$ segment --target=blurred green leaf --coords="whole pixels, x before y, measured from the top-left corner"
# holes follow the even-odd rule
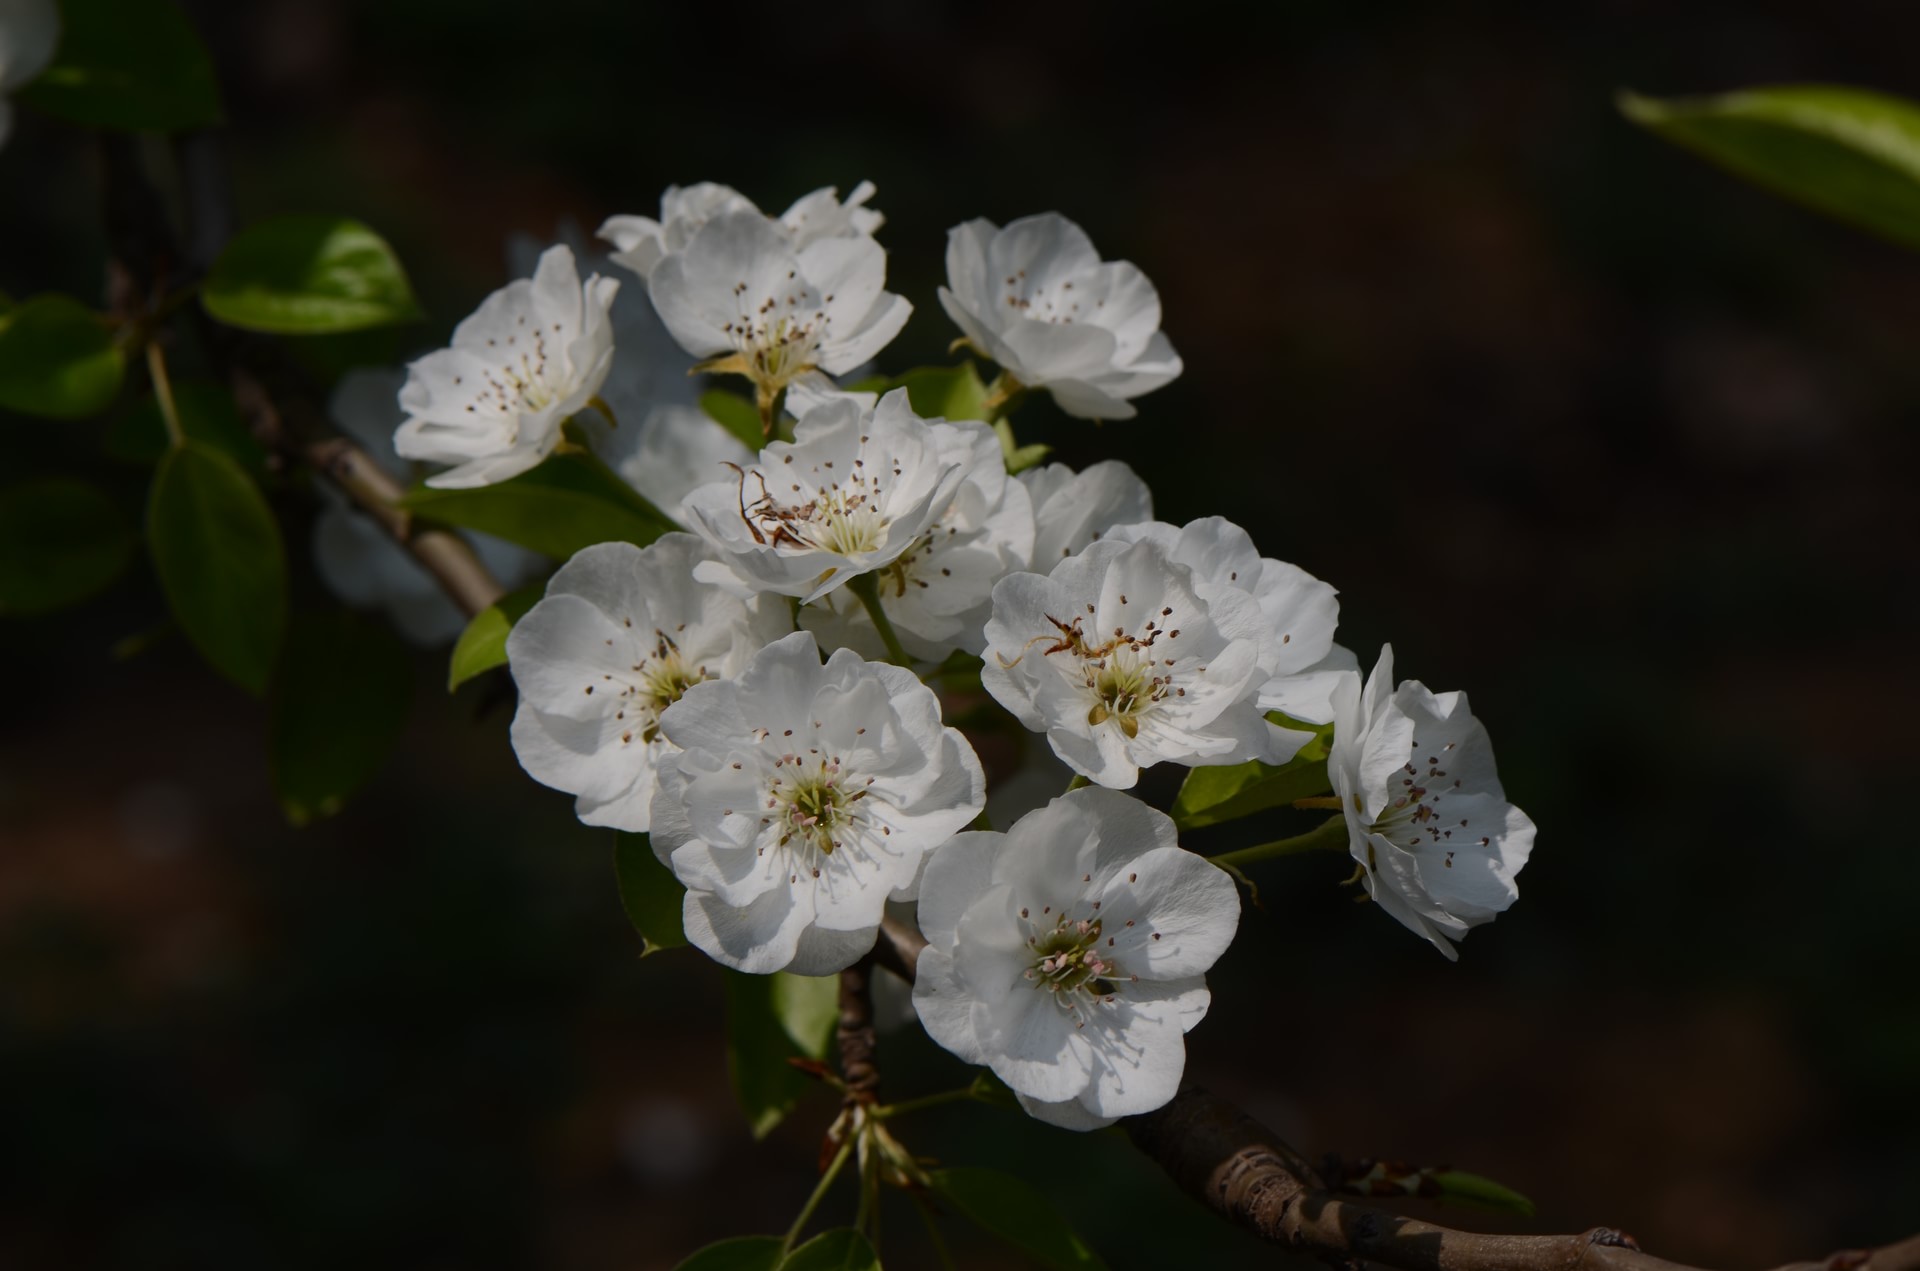
[[[823,1233],[793,1251],[779,1266],[779,1271],[881,1271],[881,1264],[865,1237],[852,1228],[840,1228]]]
[[[546,583],[542,580],[507,594],[472,619],[457,640],[450,657],[448,679],[449,693],[476,676],[507,663],[506,642],[513,626],[543,596]]]
[[[709,417],[724,427],[751,451],[757,453],[766,443],[758,411],[753,402],[742,395],[723,389],[716,388],[704,392],[700,399],[701,408]]]
[[[124,372],[123,356],[100,317],[77,301],[64,295],[48,294],[33,298],[0,314],[0,408],[51,418],[82,418],[103,411],[118,393]]]
[[[749,975],[727,969],[725,973],[728,1011],[728,1064],[735,1091],[755,1138],[762,1138],[781,1122],[813,1081],[787,1062],[790,1057],[814,1059],[793,1041],[775,1000],[775,976]]]
[[[990,1169],[959,1167],[930,1171],[928,1176],[934,1191],[966,1218],[1022,1251],[1052,1271],[1104,1271],[1106,1263],[1079,1238],[1049,1198],[1022,1178]]]
[[[219,255],[202,288],[202,301],[209,315],[231,326],[278,334],[334,334],[417,319],[421,315],[399,260],[385,240],[359,221],[326,215],[303,214],[272,218],[244,228]]]
[[[49,478],[17,484],[0,492],[0,614],[40,613],[70,605],[100,591],[120,575],[133,552],[137,539],[126,513],[110,496],[90,484],[65,478]]]
[[[1436,1198],[1445,1203],[1453,1203],[1529,1216],[1535,1214],[1535,1207],[1529,1198],[1493,1180],[1459,1170],[1436,1170],[1430,1176],[1438,1187]]]
[[[781,1261],[781,1239],[777,1237],[755,1236],[728,1239],[703,1248],[678,1265],[674,1271],[777,1271]]]
[[[22,92],[21,99],[38,110],[84,125],[129,130],[178,131],[221,122],[221,101],[212,61],[191,23],[171,0],[62,0],[62,37],[53,62]]]
[[[225,452],[256,477],[265,473],[265,450],[246,428],[230,391],[213,380],[193,379],[173,383],[175,403],[184,435]],[[150,464],[159,462],[169,447],[169,435],[156,398],[150,395],[109,422],[102,447],[110,457],[127,462]]]
[[[1803,203],[1911,247],[1920,247],[1920,106],[1902,99],[1848,87],[1810,85],[1765,87],[1704,98],[1658,100],[1623,92],[1619,107],[1629,119],[1743,177]]]
[[[1003,417],[994,422],[993,427],[1001,444],[1008,474],[1016,474],[1043,462],[1052,451],[1052,446],[1040,443],[1018,446],[1010,421]]]
[[[291,625],[276,679],[269,726],[269,755],[275,789],[287,817],[296,827],[336,814],[346,798],[380,767],[400,733],[413,692],[414,676],[410,652],[383,622],[342,610],[299,615]]]
[[[838,1012],[839,975],[807,976],[778,972],[771,977],[771,998],[773,1009],[787,1036],[806,1056],[816,1060],[824,1060],[834,1035]]]
[[[1286,765],[1273,766],[1254,761],[1242,764],[1191,768],[1176,798],[1171,812],[1178,827],[1184,830],[1220,824],[1301,799],[1326,795],[1331,789],[1326,769],[1326,760],[1333,729],[1332,724],[1313,725],[1273,712],[1268,719],[1285,728],[1315,734]]]
[[[401,505],[428,519],[488,533],[561,560],[594,543],[622,540],[644,546],[677,526],[591,454],[581,452],[557,453],[532,470],[503,483],[471,489],[436,489],[422,485],[407,494]]]
[[[630,921],[643,940],[642,956],[666,949],[685,946],[687,942],[682,925],[684,887],[652,850],[649,835],[621,832],[616,837],[614,861],[618,886],[623,906]]]
[[[914,412],[924,417],[943,417],[950,420],[970,420],[985,421],[987,389],[972,361],[968,360],[951,367],[922,367],[907,371],[892,381],[891,388],[906,388]]]
[[[179,626],[213,667],[257,697],[266,691],[284,630],[286,617],[286,570],[279,528],[260,490],[232,458],[204,443],[191,441],[165,455],[155,473],[147,511],[147,536],[157,575]]]

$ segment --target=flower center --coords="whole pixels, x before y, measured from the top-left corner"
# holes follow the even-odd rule
[[[1455,745],[1449,741],[1428,756],[1424,765],[1408,762],[1389,780],[1398,790],[1369,829],[1408,850],[1419,850],[1422,846],[1445,852],[1444,864],[1451,868],[1455,851],[1475,843],[1484,848],[1491,840],[1459,813],[1459,805],[1445,806],[1447,796],[1463,792],[1461,779],[1450,777],[1444,765],[1449,762],[1446,755]],[[1417,739],[1413,743],[1416,755],[1422,749]]]
[[[1091,659],[1085,665],[1087,684],[1095,699],[1087,715],[1089,725],[1097,725],[1112,719],[1129,740],[1137,736],[1141,717],[1168,692],[1171,677],[1153,674],[1154,663],[1150,657],[1143,661],[1135,647],[1122,645],[1103,658]]]
[[[844,837],[860,820],[853,807],[865,794],[864,789],[848,792],[839,761],[823,756],[807,759],[791,754],[778,758],[767,804],[780,828],[780,845],[785,846],[797,838],[829,857],[840,846]]]
[[[777,548],[787,546],[803,550],[821,550],[849,557],[877,551],[883,546],[891,519],[879,503],[880,484],[866,475],[864,457],[854,458],[852,475],[820,485],[805,502],[790,504],[777,501],[768,488],[768,475],[759,468],[740,471],[741,516],[756,543]],[[758,485],[759,497],[750,499],[747,486],[749,477]],[[796,483],[789,483],[796,492],[804,488]],[[891,465],[897,477],[899,466]]]
[[[1099,951],[1103,923],[1100,918],[1073,920],[1063,913],[1052,928],[1029,937],[1027,943],[1037,957],[1023,976],[1037,988],[1052,993],[1062,1000],[1081,990],[1099,998],[1111,995],[1115,989],[1108,978],[1116,974],[1114,963]]]
[[[640,715],[637,738],[644,744],[651,744],[659,735],[659,716],[690,688],[710,678],[704,666],[688,667],[674,639],[662,632],[655,631],[656,642],[652,653],[630,667],[631,677],[618,692],[621,703],[615,719],[626,721],[631,711]],[[632,743],[637,735],[630,726],[621,736],[622,743]]]
[[[478,394],[478,401],[490,400],[504,412],[522,414],[539,413],[562,396],[559,389],[548,382],[549,357],[545,332],[536,327],[505,338],[505,347],[496,339],[488,339],[488,346],[503,359],[490,369]],[[519,321],[524,328],[526,320],[523,316]]]

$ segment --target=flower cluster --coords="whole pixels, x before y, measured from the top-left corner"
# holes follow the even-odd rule
[[[630,283],[580,272],[572,246],[553,246],[406,373],[391,411],[395,456],[443,465],[428,485],[480,488],[522,474],[557,449],[590,448],[688,532],[587,547],[561,566],[505,644],[519,699],[511,743],[530,776],[574,796],[581,821],[642,834],[679,884],[685,936],[714,960],[748,973],[832,974],[868,956],[889,916],[916,921],[925,938],[912,1003],[929,1034],[958,1057],[991,1068],[1036,1118],[1082,1130],[1161,1106],[1179,1086],[1187,1033],[1209,1009],[1206,974],[1234,937],[1241,913],[1232,870],[1263,850],[1244,849],[1224,868],[1180,845],[1177,823],[1130,793],[1146,767],[1231,765],[1325,782],[1303,806],[1340,809],[1317,842],[1341,825],[1368,897],[1443,951],[1511,903],[1534,827],[1502,794],[1485,734],[1460,697],[1393,680],[1390,651],[1363,684],[1353,655],[1336,643],[1336,590],[1296,565],[1262,555],[1248,532],[1216,516],[1179,526],[1155,520],[1147,484],[1120,462],[1023,468],[1007,411],[1042,391],[1068,416],[1115,420],[1180,373],[1152,283],[1132,264],[1102,261],[1084,231],[1055,213],[952,229],[940,302],[969,349],[1000,367],[974,418],[941,418],[919,409],[908,385],[835,382],[882,351],[912,310],[888,285],[871,184],[843,199],[822,188],[773,217],[728,186],[669,188],[656,217],[614,216],[599,231]],[[968,729],[1025,726],[1075,775],[1068,790],[997,831],[986,823],[987,767],[945,710],[965,697]],[[687,372],[744,378],[765,436],[756,454],[698,409]]]

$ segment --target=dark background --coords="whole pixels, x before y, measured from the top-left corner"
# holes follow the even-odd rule
[[[1468,940],[1458,966],[1340,891],[1338,860],[1278,861],[1215,979],[1216,1011],[1190,1038],[1191,1069],[1314,1153],[1378,1154],[1481,1171],[1534,1196],[1538,1220],[1440,1216],[1537,1231],[1616,1223],[1674,1258],[1748,1268],[1903,1235],[1920,1222],[1914,747],[1920,260],[1744,187],[1623,123],[1611,99],[1822,79],[1920,95],[1920,12],[1877,4],[782,6],[268,0],[192,6],[224,72],[241,209],[359,214],[391,237],[417,280],[432,325],[335,351],[397,358],[430,346],[502,279],[505,236],[653,208],[667,182],[726,180],[774,210],[818,184],[877,181],[894,286],[919,307],[885,366],[940,360],[951,332],[934,299],[949,224],[1058,208],[1155,279],[1187,373],[1128,422],[1093,427],[1029,408],[1019,423],[1075,465],[1116,454],[1152,479],[1166,520],[1220,512],[1344,591],[1344,638],[1366,661],[1391,637],[1402,675],[1469,692],[1498,744],[1509,792],[1542,827],[1518,907]],[[292,831],[268,791],[261,710],[205,671],[177,637],[120,662],[107,649],[158,621],[162,602],[137,575],[71,613],[0,627],[10,671],[0,712],[0,1264],[28,1267],[668,1267],[708,1238],[784,1228],[808,1189],[825,1099],[755,1148],[733,1108],[722,1066],[718,974],[692,952],[640,959],[613,890],[606,839],[516,769],[501,686],[447,696],[427,654],[400,753],[338,820]],[[1202,1215],[1116,1138],[1068,1136],[983,1108],[906,1123],[909,1143],[950,1163],[1005,1165],[1049,1187],[1114,1266],[1272,1266],[1272,1253]],[[95,167],[79,133],[26,116],[0,160],[0,287],[99,292]],[[902,1096],[952,1085],[958,1068],[909,1030],[886,1044],[887,1088]],[[20,453],[88,454],[93,432],[9,422]],[[932,1266],[911,1211],[886,1213],[890,1267]],[[955,1222],[963,1265],[1005,1265]]]

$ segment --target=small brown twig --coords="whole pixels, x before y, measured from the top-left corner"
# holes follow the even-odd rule
[[[876,1059],[877,1039],[873,1019],[871,977],[874,959],[868,957],[843,970],[839,982],[839,1011],[836,1036],[841,1076],[845,1084],[844,1105],[872,1105],[877,1102],[879,1075]]]
[[[1356,1269],[1366,1262],[1406,1271],[1699,1271],[1640,1251],[1632,1238],[1614,1229],[1596,1228],[1574,1235],[1515,1235],[1466,1232],[1394,1214],[1345,1199],[1328,1188],[1314,1167],[1299,1153],[1241,1109],[1190,1084],[1161,1109],[1121,1121],[1131,1141],[1185,1191],[1223,1217],[1288,1250],[1316,1257],[1334,1267]],[[1777,1271],[1920,1271],[1920,1236],[1872,1251],[1844,1251],[1819,1262],[1796,1262]],[[889,919],[883,923],[875,960],[911,981],[926,939],[908,926]]]

